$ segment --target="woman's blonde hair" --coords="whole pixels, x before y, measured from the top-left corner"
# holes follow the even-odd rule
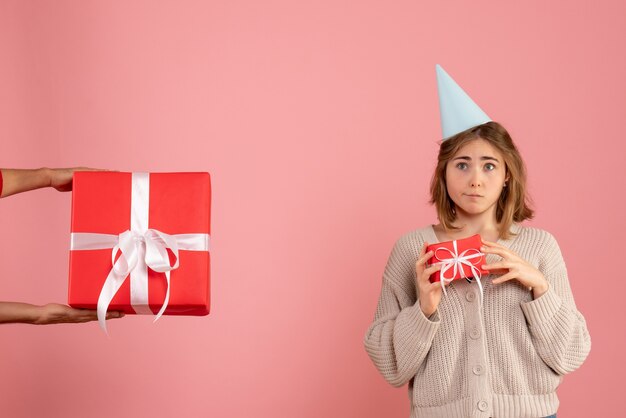
[[[448,194],[446,183],[446,168],[448,163],[463,145],[478,138],[485,140],[498,149],[504,158],[507,182],[500,195],[496,209],[496,221],[500,226],[500,239],[506,239],[510,237],[509,229],[513,222],[520,222],[533,217],[534,212],[530,207],[530,199],[526,191],[526,169],[520,154],[506,129],[498,123],[493,121],[472,128],[455,135],[443,141],[440,146],[437,165],[431,181],[430,191],[431,195],[430,203],[435,205],[439,221],[446,231],[460,228],[451,225],[456,219],[455,205]]]

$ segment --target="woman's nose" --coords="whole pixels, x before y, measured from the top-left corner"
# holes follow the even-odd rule
[[[470,178],[470,186],[473,187],[479,187],[482,185],[482,181],[480,177],[480,173],[473,173],[471,177]]]

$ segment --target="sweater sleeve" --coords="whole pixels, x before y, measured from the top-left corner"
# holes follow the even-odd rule
[[[0,168],[0,197],[2,196],[3,184],[2,170]]]
[[[414,278],[414,264],[417,259],[417,254],[412,254],[401,237],[394,247],[388,261],[383,277],[382,288],[373,322],[366,332],[364,343],[366,351],[374,364],[386,381],[395,387],[401,387],[414,377],[430,349],[431,344],[440,324],[439,316],[437,310],[429,319],[423,314],[414,291],[410,292],[412,296],[398,283],[410,283]]]
[[[544,259],[539,268],[549,282],[549,289],[542,295],[533,301],[521,303],[521,307],[529,325],[531,337],[539,355],[547,365],[560,375],[564,375],[573,371],[580,367],[590,352],[591,340],[583,315],[577,310],[571,290],[565,264],[559,247],[553,236],[547,233],[547,238],[543,247]]]

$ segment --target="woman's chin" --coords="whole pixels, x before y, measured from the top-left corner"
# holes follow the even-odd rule
[[[471,207],[460,207],[462,213],[467,216],[479,216],[485,214],[488,210],[488,208],[480,207],[473,207],[469,206]],[[459,207],[457,207],[458,211]]]

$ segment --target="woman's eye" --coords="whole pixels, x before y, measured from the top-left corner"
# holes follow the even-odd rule
[[[463,162],[461,162],[457,164],[456,167],[462,170],[465,170],[467,167],[467,163]]]
[[[485,168],[489,171],[494,170],[496,168],[494,164],[489,163],[485,165]]]

